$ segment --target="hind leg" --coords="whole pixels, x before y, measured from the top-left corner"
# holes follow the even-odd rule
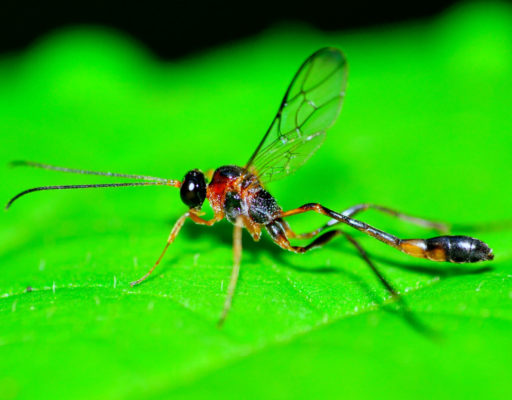
[[[295,246],[291,245],[288,239],[289,234],[295,235],[284,220],[279,219],[266,226],[268,231],[274,242],[282,248],[297,253],[304,253],[315,248],[321,247],[329,242],[333,239],[339,236],[343,236],[356,248],[360,255],[375,274],[380,281],[393,297],[398,298],[399,295],[392,285],[388,282],[368,256],[366,252],[358,242],[349,234],[341,230],[333,230],[323,234],[314,240],[309,244],[305,246]]]
[[[369,203],[361,203],[344,210],[341,214],[347,217],[352,217],[357,214],[365,211],[369,209],[373,209],[396,218],[410,223],[419,226],[430,229],[434,229],[440,232],[445,233],[449,232],[450,228],[448,224],[436,221],[429,220],[413,216],[382,206]],[[287,237],[295,239],[307,239],[315,236],[327,229],[341,223],[339,220],[333,219],[321,227],[313,231],[301,234],[297,234],[287,227]]]
[[[401,239],[388,233],[375,228],[365,223],[329,209],[317,203],[308,203],[298,208],[285,212],[281,212],[281,218],[312,211],[326,216],[332,219],[349,226],[407,254],[415,257],[424,258],[434,261],[443,261],[459,263],[484,261],[493,259],[492,251],[487,244],[477,239],[465,236],[443,236],[426,239]]]

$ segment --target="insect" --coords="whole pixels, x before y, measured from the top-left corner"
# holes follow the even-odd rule
[[[197,169],[189,170],[181,181],[141,175],[134,175],[92,171],[60,167],[33,162],[19,161],[12,164],[72,173],[96,175],[133,179],[140,182],[38,187],[26,190],[13,197],[6,205],[8,209],[15,200],[29,193],[46,190],[162,185],[179,188],[181,200],[189,208],[177,221],[171,231],[164,249],[151,269],[143,276],[130,284],[134,286],[146,280],[159,264],[168,248],[175,239],[186,220],[190,219],[197,224],[210,226],[225,218],[234,224],[233,242],[234,262],[224,306],[219,319],[219,325],[223,324],[231,306],[239,274],[242,251],[242,229],[246,228],[254,240],[258,241],[264,228],[275,243],[283,249],[296,253],[303,253],[326,244],[338,236],[343,236],[356,248],[365,261],[392,295],[398,298],[398,293],[378,270],[359,243],[347,232],[332,227],[344,225],[364,233],[406,254],[435,261],[462,263],[492,260],[494,255],[488,245],[477,239],[466,236],[440,236],[427,239],[402,239],[358,220],[353,217],[369,208],[426,228],[433,228],[445,233],[449,230],[446,224],[415,217],[384,207],[372,204],[358,204],[339,213],[317,203],[309,203],[288,211],[283,211],[275,199],[265,188],[265,184],[291,174],[304,164],[323,143],[327,129],[334,123],[340,111],[345,94],[347,78],[347,64],[344,54],[336,48],[323,48],[311,55],[298,70],[286,92],[273,121],[254,152],[245,166],[227,165],[206,174]],[[292,230],[287,221],[288,217],[307,212],[319,213],[329,218],[326,224],[311,232],[299,234]],[[206,199],[214,211],[214,217],[209,220],[203,219],[201,208]],[[304,246],[291,245],[289,239],[314,239]]]

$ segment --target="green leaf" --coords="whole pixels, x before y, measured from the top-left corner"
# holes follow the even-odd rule
[[[408,257],[366,236],[355,234],[386,277],[400,290],[415,317],[437,334],[434,338],[413,329],[351,245],[342,240],[302,256],[283,252],[266,237],[256,244],[245,233],[242,271],[233,306],[223,329],[215,327],[226,295],[232,260],[231,225],[224,221],[210,228],[187,223],[158,269],[146,283],[132,289],[128,283],[144,274],[158,257],[174,221],[186,210],[174,188],[151,187],[34,193],[19,200],[2,217],[0,233],[0,398],[327,398],[340,397],[395,398],[399,396],[421,398],[507,398],[511,397],[512,260],[510,227],[491,224],[510,220],[512,65],[512,10],[508,5],[466,5],[431,22],[370,31],[327,35],[311,30],[282,26],[261,36],[173,63],[156,62],[144,49],[118,33],[90,28],[56,32],[22,54],[0,60],[0,153],[2,180],[0,196],[5,201],[26,188],[54,184],[106,183],[114,180],[7,166],[8,161],[25,159],[65,166],[181,179],[189,169],[245,163],[270,123],[285,89],[302,61],[315,50],[329,44],[345,50],[351,71],[343,112],[318,153],[292,177],[268,186],[285,210],[313,201],[340,211],[363,201],[386,205],[411,214],[455,223],[455,234],[469,234],[490,243],[497,258],[492,263],[472,265],[439,264]],[[359,218],[401,237],[431,237],[437,234],[370,211]],[[326,220],[320,216],[307,214],[289,219],[296,231],[311,230]]]

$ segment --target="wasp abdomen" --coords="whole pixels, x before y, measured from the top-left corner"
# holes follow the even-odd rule
[[[492,251],[487,244],[477,239],[465,236],[442,236],[426,240],[427,246],[427,253],[432,253],[439,249],[444,249],[446,253],[447,261],[458,263],[478,262],[479,261],[492,260],[493,256]]]
[[[421,239],[414,239],[402,240],[400,246],[401,250],[410,255],[417,257],[426,258],[435,261],[444,261],[456,263],[469,263],[490,260],[494,258],[492,251],[487,244],[475,238],[464,236],[441,236],[425,240]]]

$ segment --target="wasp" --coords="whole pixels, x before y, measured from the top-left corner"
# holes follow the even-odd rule
[[[385,207],[368,203],[358,204],[338,213],[318,203],[309,203],[285,212],[273,196],[264,188],[266,184],[293,173],[309,159],[323,143],[327,129],[331,127],[339,115],[345,95],[347,80],[347,60],[339,49],[329,47],[318,50],[305,61],[296,73],[281,102],[276,116],[248,161],[244,166],[226,165],[206,174],[197,169],[189,170],[181,181],[142,175],[134,175],[92,171],[68,168],[27,161],[17,161],[12,164],[65,172],[133,179],[139,182],[36,187],[26,190],[13,197],[6,205],[6,210],[21,196],[37,191],[49,190],[159,185],[179,188],[181,200],[189,208],[174,224],[163,250],[156,262],[146,274],[130,284],[134,286],[146,280],[159,264],[168,248],[176,238],[186,220],[191,220],[197,224],[211,226],[225,218],[234,225],[233,242],[234,262],[226,297],[218,323],[222,325],[230,309],[238,280],[242,251],[242,229],[246,229],[255,241],[259,241],[263,230],[267,232],[274,243],[283,249],[296,253],[304,253],[324,245],[338,236],[344,236],[358,251],[361,256],[392,295],[398,298],[398,293],[379,271],[361,246],[349,233],[339,229],[340,225],[347,226],[372,237],[410,256],[454,263],[471,263],[494,259],[489,246],[481,240],[466,236],[440,236],[427,239],[402,239],[354,218],[357,214],[372,209],[426,228],[432,228],[446,234],[449,229],[447,224],[416,217]],[[313,231],[299,234],[292,230],[287,220],[291,216],[309,212],[319,213],[328,218],[327,223]],[[206,199],[214,212],[213,219],[204,219],[201,209]],[[304,246],[291,245],[290,239],[312,240]]]

